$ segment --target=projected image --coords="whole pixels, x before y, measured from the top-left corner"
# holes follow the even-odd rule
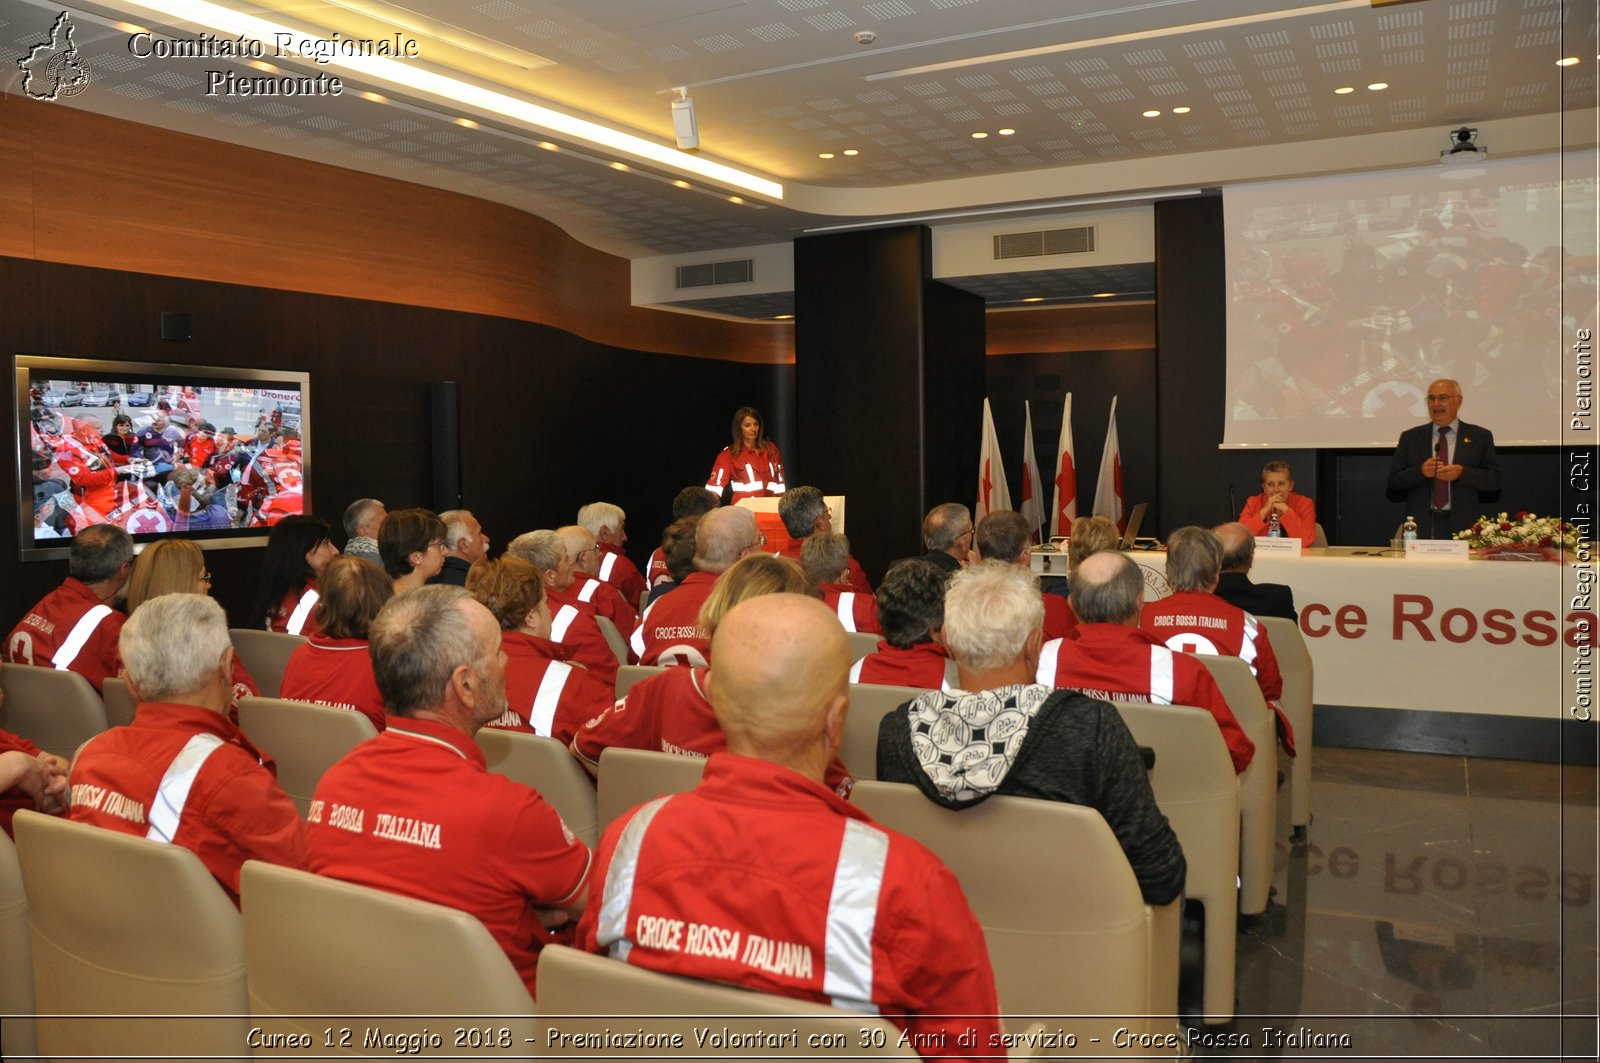
[[[1558,159],[1487,163],[1466,180],[1444,168],[1229,188],[1225,194],[1229,265],[1229,413],[1227,442],[1294,446],[1387,445],[1401,428],[1426,420],[1423,396],[1431,379],[1459,379],[1478,419],[1508,442],[1554,441],[1561,386],[1563,335],[1594,324],[1596,269],[1592,216],[1580,234],[1562,211],[1563,197],[1595,197],[1593,167],[1583,179],[1562,181]]]
[[[34,541],[67,538],[91,524],[115,523],[134,535],[265,527],[304,508],[300,391],[247,386],[229,387],[34,378],[28,388]]]

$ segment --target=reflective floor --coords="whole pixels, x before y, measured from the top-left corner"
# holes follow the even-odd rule
[[[1445,756],[1318,747],[1314,767],[1314,817],[1306,848],[1280,846],[1272,908],[1240,934],[1238,961],[1238,1019],[1228,1026],[1208,1028],[1218,1043],[1197,1051],[1202,1058],[1459,1059],[1596,1059],[1596,769]],[[1288,823],[1287,788],[1280,793],[1280,825]]]

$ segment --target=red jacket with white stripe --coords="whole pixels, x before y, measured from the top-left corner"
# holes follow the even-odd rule
[[[625,602],[636,608],[647,590],[644,578],[634,563],[617,547],[608,543],[596,541],[600,552],[598,578],[614,587]]]
[[[865,633],[882,634],[875,597],[870,594],[860,592],[848,584],[824,584],[819,587],[824,603],[834,611],[847,631]]]
[[[776,445],[769,442],[767,452],[753,452],[741,446],[739,453],[735,456],[730,448],[724,447],[715,460],[705,486],[706,490],[720,498],[725,488],[732,487],[731,503],[736,503],[743,498],[777,496],[786,492],[781,455]]]
[[[698,624],[698,615],[718,578],[716,573],[690,572],[678,586],[648,605],[629,643],[632,650],[642,665],[675,664],[706,665],[709,661],[710,637]]]
[[[502,631],[502,645],[508,657],[506,672],[508,706],[506,712],[486,726],[553,737],[564,744],[571,742],[574,734],[583,724],[608,708],[614,700],[613,689],[585,669],[571,665],[562,659],[561,647],[547,640],[514,631]]]
[[[635,684],[624,697],[588,721],[570,742],[572,750],[597,776],[602,751],[613,746],[703,757],[726,750],[728,745],[706,694],[706,668],[673,668]],[[855,781],[836,755],[827,772],[826,783],[842,796],[848,797]]]
[[[1237,773],[1246,770],[1256,747],[1243,730],[1209,672],[1198,661],[1164,647],[1141,630],[1120,624],[1080,623],[1072,638],[1053,640],[1043,645],[1037,672],[1037,682],[1054,687],[1076,689],[1090,696],[1112,701],[1148,701],[1152,703],[1191,706],[1207,710],[1217,721]]]
[[[1282,677],[1268,634],[1257,622],[1254,616],[1211,593],[1192,591],[1177,591],[1165,598],[1143,604],[1140,628],[1169,648],[1182,652],[1241,657],[1250,667],[1267,701],[1276,701],[1282,697]]]
[[[359,638],[335,639],[317,632],[290,654],[280,685],[279,698],[309,702],[350,710],[366,716],[380,733],[385,725],[385,705],[376,684],[368,642]]]
[[[854,663],[849,674],[849,682],[882,685],[917,687],[936,690],[947,689],[947,665],[951,658],[944,646],[935,642],[918,643],[908,649],[897,648],[884,641],[880,641],[875,651]]]
[[[4,654],[6,662],[75,671],[84,676],[99,692],[105,679],[118,673],[118,639],[127,615],[107,605],[82,581],[69,577],[64,583],[34,606],[6,639]]]
[[[321,630],[314,617],[314,609],[319,597],[314,577],[298,592],[291,590],[287,592],[277,608],[268,612],[268,628],[275,632],[309,636]]]
[[[552,618],[550,640],[562,646],[570,655],[568,660],[582,665],[605,684],[614,686],[620,662],[595,621],[596,614],[592,606],[576,597],[575,584],[566,591],[546,590]]]
[[[874,1010],[936,1049],[923,1049],[926,1057],[987,1055],[999,1030],[997,993],[983,933],[952,873],[924,845],[881,826],[822,784],[766,761],[719,753],[711,758],[698,788],[642,805],[610,825],[604,834],[576,939],[579,947],[648,969],[858,1010]],[[974,1048],[958,1047],[958,1036],[970,1032],[977,1039]]]
[[[569,591],[579,600],[593,607],[597,615],[606,617],[616,626],[620,635],[625,639],[629,638],[639,622],[639,615],[634,605],[629,603],[613,585],[582,572],[574,572],[574,582]]]
[[[537,956],[544,943],[559,938],[540,924],[538,909],[567,907],[586,888],[591,852],[536,790],[487,770],[483,750],[459,729],[432,721],[390,715],[385,732],[357,747],[326,772],[316,789],[307,818],[311,868],[315,873],[466,911],[479,920],[505,952],[532,995],[535,989]]]
[[[90,740],[73,761],[69,778],[72,797],[68,818],[193,850],[237,905],[241,864],[250,858],[304,870],[308,863],[304,828],[296,808],[278,784],[272,760],[260,753],[226,717],[201,706],[150,702],[139,704],[133,724],[108,730]]]

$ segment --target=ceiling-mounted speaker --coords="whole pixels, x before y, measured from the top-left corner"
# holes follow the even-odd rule
[[[671,102],[671,107],[676,145],[679,150],[696,151],[699,146],[697,123],[693,100],[688,96],[686,90],[681,88],[676,90],[680,95]]]

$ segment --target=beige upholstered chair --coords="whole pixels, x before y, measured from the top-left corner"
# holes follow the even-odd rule
[[[1007,1026],[1015,1031],[1027,1020],[1077,1016],[1070,1024],[1086,1054],[1102,1054],[1117,1027],[1148,1033],[1173,1033],[1177,1011],[1179,900],[1157,908],[1146,906],[1126,857],[1099,812],[1079,805],[1014,797],[993,797],[959,812],[932,803],[914,785],[867,780],[856,787],[851,800],[882,825],[918,840],[934,852],[956,875],[984,932]]]
[[[639,804],[659,796],[689,791],[698,785],[706,764],[706,758],[619,747],[609,747],[601,753],[597,800],[599,834],[620,815]]]
[[[731,1033],[749,1035],[762,1031],[787,1036],[797,1030],[796,1046],[780,1051],[787,1058],[895,1057],[917,1058],[914,1048],[899,1048],[900,1030],[885,1019],[832,1008],[827,1005],[653,972],[620,961],[561,946],[549,946],[541,953],[538,975],[540,1026],[567,1036],[599,1033],[618,1024],[611,1016],[626,1010],[629,1024],[656,1035],[681,1034],[689,1051],[666,1052],[675,1060],[718,1063],[741,1054],[708,1046],[696,1056],[695,1027],[727,1028]],[[541,1043],[540,1054],[547,1057],[596,1056],[607,1052]],[[812,1036],[823,1043],[811,1045]]]
[[[210,872],[189,849],[23,810],[13,820],[29,910],[39,1051],[46,1057],[238,1058],[245,1049],[248,1027],[243,935],[239,913]],[[86,1015],[130,1016],[87,1021]]]
[[[1256,747],[1250,766],[1239,776],[1241,833],[1240,842],[1240,912],[1249,916],[1266,912],[1275,861],[1277,794],[1277,745],[1274,721],[1247,663],[1238,657],[1198,654],[1194,656],[1210,671],[1236,718]]]
[[[239,703],[240,728],[255,746],[275,761],[278,781],[303,818],[307,813],[313,793],[323,774],[360,743],[376,736],[377,732],[368,718],[356,711],[311,703],[264,697],[244,697]]]
[[[570,830],[592,848],[598,836],[595,784],[567,748],[553,738],[485,726],[477,732],[476,741],[485,754],[488,769],[535,789],[559,812]]]
[[[1316,522],[1314,532],[1314,538],[1310,548],[1326,548],[1329,544],[1323,525],[1319,522]]]
[[[229,634],[236,653],[256,683],[262,696],[274,698],[278,696],[282,677],[289,658],[297,647],[308,640],[301,636],[261,630],[231,628]]]
[[[20,865],[14,844],[4,832],[0,832],[0,1016],[0,1058],[19,1059],[37,1055],[37,1046],[34,1014],[36,1010],[33,989],[32,954],[28,923],[28,908]]]
[[[852,663],[864,657],[875,650],[879,642],[884,638],[878,633],[852,632],[847,631],[846,635],[850,648]]]
[[[4,691],[4,703],[0,707],[0,724],[10,731],[28,739],[45,751],[70,760],[82,743],[107,729],[106,711],[100,696],[83,676],[71,671],[30,665],[6,664],[0,671],[0,690]]]
[[[876,779],[876,754],[880,722],[884,716],[902,704],[928,692],[920,688],[853,683],[849,685],[849,705],[839,757],[856,780]]]
[[[244,950],[249,970],[248,1010],[254,1024],[268,1034],[311,1034],[315,1052],[365,1057],[396,1054],[363,1047],[363,1034],[369,1026],[397,1036],[427,1029],[445,1038],[444,1052],[492,1057],[495,1053],[480,1045],[453,1045],[450,1038],[456,1026],[507,1032],[515,1052],[524,1057],[535,1050],[524,1038],[534,1037],[533,1004],[517,971],[482,923],[466,912],[371,888],[252,860],[243,866],[241,898],[244,917]],[[304,1056],[305,1049],[285,1048],[282,1056]],[[334,1028],[335,1044],[329,1048],[323,1031]],[[347,1027],[353,1034],[346,1045],[337,1033]],[[371,1016],[420,1016],[373,1020]],[[256,1049],[255,1056],[279,1054]]]
[[[617,660],[619,665],[627,665],[629,661],[629,650],[626,640],[613,621],[608,617],[596,614],[596,619],[598,627]]]
[[[1153,750],[1156,758],[1148,776],[1158,804],[1181,843],[1187,861],[1186,898],[1203,903],[1205,912],[1201,1016],[1207,1024],[1230,1022],[1234,1015],[1240,822],[1238,781],[1228,751],[1213,717],[1202,709],[1137,702],[1116,702],[1116,708],[1138,744]]]
[[[616,697],[620,699],[636,684],[665,670],[665,666],[629,665],[625,663],[619,666],[615,687]]]
[[[102,698],[109,728],[130,725],[136,713],[137,701],[125,680],[118,677],[109,677],[102,683]]]
[[[1294,731],[1297,756],[1290,761],[1287,775],[1290,792],[1290,820],[1293,841],[1297,844],[1305,844],[1307,828],[1312,816],[1311,802],[1314,713],[1314,667],[1308,648],[1296,622],[1287,618],[1257,616],[1257,620],[1267,632],[1279,665],[1284,684],[1281,705]]]

